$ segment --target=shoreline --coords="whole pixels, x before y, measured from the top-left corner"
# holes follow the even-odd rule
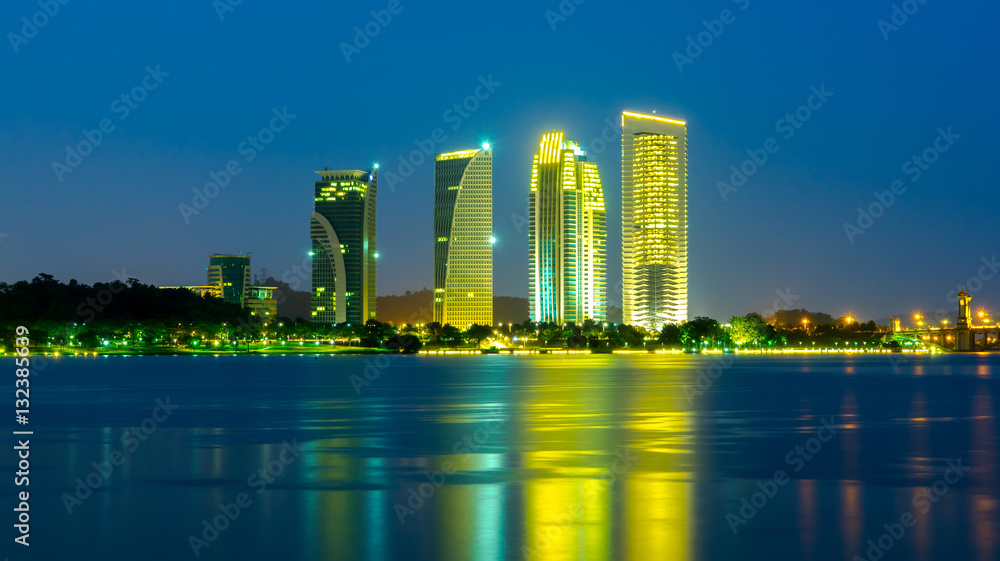
[[[445,356],[488,356],[492,355],[523,356],[553,355],[558,356],[589,356],[606,355],[629,356],[659,356],[670,355],[707,356],[742,355],[746,356],[811,355],[881,355],[904,354],[914,355],[959,354],[991,354],[987,351],[966,353],[942,351],[938,349],[921,349],[917,350],[812,348],[707,350],[696,353],[675,349],[612,350],[538,349],[511,349],[487,350],[465,349],[429,349],[411,353],[401,353],[375,348],[321,348],[251,349],[250,351],[165,349],[145,349],[102,351],[89,350],[85,351],[63,349],[29,354],[28,357],[54,357],[143,356],[236,356],[338,355]],[[21,357],[15,353],[0,353],[0,357]]]

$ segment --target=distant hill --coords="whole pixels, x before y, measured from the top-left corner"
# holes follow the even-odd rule
[[[433,291],[425,287],[417,292],[408,291],[404,295],[377,296],[377,317],[379,321],[399,324],[414,323],[429,323],[433,321]],[[309,319],[311,310],[311,297],[309,292],[293,290],[287,283],[268,277],[260,285],[278,287],[274,297],[278,300],[278,315],[295,319]],[[528,300],[524,298],[500,296],[494,298],[494,323],[520,323],[528,318]]]
[[[494,296],[494,323],[522,323],[529,318],[529,302],[527,298],[504,296]]]
[[[383,322],[390,322],[399,325],[411,323],[429,323],[433,321],[433,291],[425,287],[421,290],[416,292],[408,291],[403,295],[377,296],[377,320]]]
[[[608,322],[614,324],[623,324],[623,309],[620,307],[608,304],[607,308]]]
[[[278,287],[274,295],[278,302],[278,315],[293,319],[309,319],[311,315],[311,294],[307,291],[297,291],[292,289],[287,283],[277,280],[272,277],[268,277],[262,282],[257,281],[260,286]]]
[[[416,292],[408,291],[404,295],[382,296],[377,297],[377,316],[379,321],[394,323],[398,325],[409,323],[429,323],[433,321],[433,290],[426,288]],[[295,319],[300,318],[309,319],[311,310],[310,292],[292,290],[289,285],[268,276],[260,285],[279,287],[274,296],[278,299],[278,315]],[[529,304],[527,298],[504,296],[494,296],[494,323],[520,323],[529,318]],[[842,322],[829,314],[812,312],[802,309],[779,310],[766,320],[776,326],[790,328],[801,326],[803,318],[807,318],[812,326]],[[612,305],[608,305],[608,323],[622,324],[622,308]],[[877,320],[877,325],[889,325],[888,317]]]
[[[429,323],[433,321],[433,291],[425,287],[421,290],[416,292],[407,291],[404,295],[382,296],[377,297],[377,313],[379,321],[399,324],[412,323]],[[523,298],[504,296],[494,296],[494,323],[520,323],[528,318],[528,300]]]

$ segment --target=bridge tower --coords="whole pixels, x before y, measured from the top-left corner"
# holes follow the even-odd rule
[[[972,351],[975,343],[971,333],[969,321],[971,314],[971,296],[964,288],[958,295],[959,310],[955,328],[955,350],[960,351]]]

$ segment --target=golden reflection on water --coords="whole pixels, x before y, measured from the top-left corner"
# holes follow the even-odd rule
[[[438,517],[435,523],[436,540],[440,545],[435,558],[444,561],[494,561],[504,558],[504,513],[506,507],[502,484],[475,484],[471,485],[453,485],[441,487],[435,497],[438,507],[435,511]]]
[[[525,534],[529,553],[551,560],[642,558],[687,560],[689,548],[689,476],[682,460],[688,435],[688,406],[683,391],[683,370],[667,367],[666,360],[636,361],[634,382],[625,394],[613,379],[594,374],[582,385],[578,371],[559,368],[538,369],[535,384],[525,396],[524,435],[528,450],[523,465],[534,474],[525,484]],[[611,536],[617,527],[623,530],[624,552],[612,550]],[[619,503],[624,512],[617,514],[611,510]]]
[[[958,356],[947,381],[939,357],[928,357],[886,384],[891,365],[859,363],[844,377],[818,364],[745,359],[692,404],[685,395],[711,357],[608,357],[511,357],[492,378],[477,370],[406,387],[372,386],[363,397],[342,399],[336,388],[317,386],[316,413],[290,416],[267,414],[273,396],[251,398],[217,414],[191,408],[184,426],[164,425],[71,518],[60,501],[111,452],[119,449],[122,430],[149,411],[144,397],[115,426],[54,426],[38,451],[48,469],[39,471],[45,516],[74,539],[89,539],[109,554],[130,538],[136,551],[165,527],[186,556],[184,539],[241,492],[250,492],[253,503],[209,551],[220,558],[256,558],[275,544],[295,550],[287,558],[355,560],[430,559],[449,561],[670,559],[692,560],[796,558],[814,560],[867,554],[867,539],[878,539],[884,525],[911,511],[917,521],[891,556],[916,560],[1000,558],[1000,519],[995,378],[989,366]],[[736,534],[724,519],[754,485],[780,466],[788,448],[812,436],[819,416],[834,415],[840,432],[818,457]],[[283,439],[298,438],[305,448],[301,458],[261,496],[248,487],[246,476],[280,457]],[[972,470],[926,513],[912,504],[913,495],[941,477],[947,460],[963,460]],[[394,507],[447,461],[459,469],[403,523]],[[482,449],[468,454],[453,451],[454,441],[485,427],[498,409],[507,417]],[[454,359],[430,360],[431,367],[447,369]],[[253,415],[264,415],[267,423],[253,424]],[[176,559],[172,552],[148,559]],[[483,357],[475,365],[495,364]]]
[[[627,398],[629,420],[625,424],[629,431],[627,440],[634,449],[637,460],[635,468],[624,475],[624,490],[626,537],[629,559],[688,559],[690,555],[691,529],[689,524],[691,493],[691,466],[687,451],[692,441],[692,416],[684,389],[693,380],[686,369],[678,367],[676,359],[670,359],[675,365],[670,370],[678,373],[676,377],[662,375],[667,370],[662,363],[654,367],[645,360],[635,363],[646,367],[636,369],[638,379],[633,388],[647,388],[646,391],[633,391]]]
[[[715,520],[695,519],[696,502],[725,488],[713,482],[698,500],[700,457],[695,454],[698,416],[685,394],[699,372],[689,364],[675,358],[575,357],[571,362],[554,358],[533,361],[521,387],[506,400],[484,395],[485,403],[457,405],[443,402],[422,405],[421,414],[466,435],[488,420],[483,412],[503,404],[510,408],[505,442],[473,454],[440,453],[410,457],[359,457],[357,450],[377,450],[386,444],[363,438],[332,438],[308,442],[310,484],[363,484],[363,488],[328,489],[316,494],[304,515],[319,552],[336,552],[342,559],[389,559],[400,554],[388,548],[393,536],[405,532],[442,561],[514,559],[575,560],[657,559],[686,560],[740,543],[767,543],[760,535],[713,536]],[[865,552],[873,528],[905,511],[913,511],[918,527],[905,538],[912,560],[931,559],[935,534],[955,503],[923,513],[909,503],[919,482],[938,476],[939,458],[932,458],[930,424],[933,420],[925,390],[918,387],[887,422],[906,425],[899,435],[897,469],[905,482],[894,488],[873,488],[864,469],[869,458],[862,447],[862,432],[882,422],[866,401],[862,412],[853,385],[829,397],[826,412],[835,409],[837,422],[840,459],[835,478],[794,479],[785,492],[797,520],[787,521],[792,533],[784,538],[802,560],[824,558],[832,542],[851,555]],[[967,513],[969,539],[977,560],[994,559],[998,552],[998,484],[992,468],[998,464],[992,395],[984,380],[971,402],[971,478],[977,490],[963,504]],[[399,469],[410,473],[441,469],[446,461],[458,466],[458,472],[405,524],[400,524],[391,505],[405,500],[410,479],[399,490]],[[745,409],[709,428],[711,438],[739,440],[738,430],[761,431]],[[790,414],[795,434],[811,436],[814,418],[823,414],[810,398],[802,398],[802,406]],[[214,450],[201,457],[204,471],[215,474],[226,471]],[[717,463],[723,479],[727,479],[727,456],[717,453],[703,459]],[[720,521],[729,507],[712,506],[705,510]],[[631,360],[626,368],[604,368],[606,360]],[[709,542],[720,540],[726,545],[697,542],[704,522]],[[615,378],[624,370],[633,378],[625,385]],[[733,505],[741,497],[721,494],[717,497]],[[257,461],[262,463],[276,452],[268,449]],[[757,529],[767,523],[762,519],[750,521]],[[781,506],[768,506],[765,517]],[[824,528],[826,519],[837,523]]]
[[[342,491],[326,491],[318,494],[318,508],[307,510],[305,515],[314,517],[314,523],[308,525],[313,529],[320,551],[335,551],[342,552],[345,559],[363,559],[362,539],[364,535],[360,526],[360,513],[364,512],[364,493],[353,490]],[[308,448],[304,458],[307,462],[314,459],[320,463],[311,466],[308,472],[315,481],[344,482],[361,480],[363,476],[362,460],[336,451],[349,449],[360,445],[360,438],[332,438],[314,441],[307,444]]]
[[[577,559],[584,555],[594,559],[609,559],[610,483],[602,477],[602,462],[610,469],[611,460],[601,453],[612,446],[609,418],[615,405],[611,378],[600,376],[584,385],[578,371],[547,360],[553,366],[536,369],[534,379],[524,396],[524,412],[521,429],[524,443],[524,466],[528,473],[524,488],[525,503],[524,530],[527,551],[546,559]]]

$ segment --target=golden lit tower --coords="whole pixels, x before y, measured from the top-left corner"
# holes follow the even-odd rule
[[[687,134],[685,121],[624,111],[622,119],[623,137],[622,177],[623,185],[623,323],[659,330],[666,323],[683,323],[688,317],[687,192]]]
[[[492,250],[495,239],[492,232],[492,151],[488,143],[481,149],[448,153],[437,156],[435,164],[434,219],[434,321],[464,329],[473,324],[491,326],[493,319],[493,257]]]
[[[586,154],[577,143],[564,140],[564,133],[555,132],[544,135],[533,163],[531,189],[529,201],[530,219],[529,307],[531,319],[536,322],[581,323],[587,319],[603,322],[606,318],[606,228],[604,198],[597,165],[587,161]]]

